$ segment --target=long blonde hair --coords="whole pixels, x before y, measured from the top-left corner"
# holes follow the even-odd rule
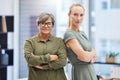
[[[74,3],[70,6],[68,14],[70,14],[73,7],[75,6],[79,6],[83,8],[85,10],[83,6],[81,4],[74,2],[76,3]],[[70,28],[70,19],[68,17],[68,28]]]

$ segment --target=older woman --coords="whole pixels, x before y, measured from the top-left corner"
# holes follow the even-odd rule
[[[26,60],[28,64],[29,71],[28,80],[66,80],[66,78],[63,67],[65,66],[66,62],[66,50],[63,40],[60,38],[55,37],[51,35],[51,32],[53,28],[54,24],[54,18],[52,14],[46,13],[41,13],[39,17],[37,18],[37,22],[39,33],[31,38],[26,40],[24,46],[24,55]]]

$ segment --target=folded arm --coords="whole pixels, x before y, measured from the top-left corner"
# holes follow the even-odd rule
[[[85,62],[92,62],[93,60],[93,63],[95,59],[93,58],[97,55],[96,54],[93,49],[91,52],[85,51],[83,49],[76,39],[71,39],[66,42],[66,46],[72,49],[77,56],[78,59]]]
[[[51,61],[51,57],[49,53],[45,55],[34,55],[33,51],[34,53],[34,49],[31,41],[30,40],[26,40],[25,44],[24,45],[24,56],[28,64],[28,65],[32,66],[36,66],[44,63],[49,63]]]
[[[66,52],[66,48],[64,43],[61,39],[60,41],[59,48],[57,54],[56,52],[56,56],[54,55],[55,56],[51,55],[50,56],[51,61],[46,65],[39,65],[35,66],[36,68],[41,69],[56,69],[63,68],[66,64],[67,57]],[[56,59],[56,57],[57,57],[57,58]]]

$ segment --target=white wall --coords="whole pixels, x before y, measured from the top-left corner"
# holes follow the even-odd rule
[[[13,15],[14,13],[14,0],[0,0],[0,15]]]

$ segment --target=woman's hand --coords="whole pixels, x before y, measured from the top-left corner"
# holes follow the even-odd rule
[[[56,55],[50,55],[51,62],[52,61],[54,61],[58,59],[58,56]]]
[[[43,67],[39,65],[40,66],[34,66],[39,69],[43,69]]]
[[[97,60],[97,55],[94,49],[92,49],[91,53],[95,54],[94,55],[90,62],[93,63]]]
[[[92,63],[96,62],[97,58],[97,55],[95,55],[90,62]]]

